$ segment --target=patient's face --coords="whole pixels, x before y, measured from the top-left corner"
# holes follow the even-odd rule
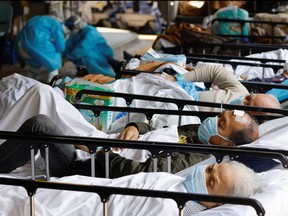
[[[244,115],[240,120],[236,120],[236,116],[233,114],[235,110],[228,110],[226,111],[221,113],[218,117],[218,133],[222,136],[228,139],[232,136],[233,131],[242,129],[249,126],[252,119],[247,113],[244,113]],[[209,141],[212,144],[226,146],[231,146],[235,145],[231,142],[227,141],[216,135],[211,137]],[[256,133],[255,136],[259,136]]]
[[[221,164],[214,164],[207,166],[205,173],[206,177],[206,184],[209,194],[214,195],[230,195],[233,189],[233,183],[231,179],[231,177],[233,174],[231,171],[229,163],[225,163]],[[218,203],[200,202],[204,205],[209,208],[216,207],[214,206],[222,205]]]

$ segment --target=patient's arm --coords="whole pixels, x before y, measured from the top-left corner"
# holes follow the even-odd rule
[[[87,146],[78,144],[79,145],[75,145],[74,144],[75,148],[79,149],[88,153],[90,153],[88,147]]]
[[[100,84],[104,84],[114,81],[115,79],[111,77],[102,75],[103,74],[89,74],[81,78],[88,81],[95,82]]]

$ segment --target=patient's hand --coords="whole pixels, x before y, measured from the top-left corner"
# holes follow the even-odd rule
[[[95,82],[101,84],[109,83],[110,82],[116,80],[113,77],[105,76],[101,74],[89,74],[81,78],[88,81]]]
[[[155,74],[156,76],[160,76],[166,79],[167,80],[172,81],[172,82],[176,81],[176,80],[175,76],[174,76],[164,73],[160,74]]]
[[[79,145],[74,145],[77,149],[81,149],[81,150],[86,152],[89,153],[89,150],[87,146],[78,144]]]
[[[139,136],[139,132],[136,126],[134,126],[132,125],[127,127],[119,134],[118,139],[127,140],[137,140]]]

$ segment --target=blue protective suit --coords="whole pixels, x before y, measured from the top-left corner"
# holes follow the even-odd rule
[[[65,48],[65,41],[64,32],[62,27],[62,23],[53,18],[49,16],[36,16],[31,19],[28,22],[24,27],[19,33],[16,38],[15,47],[15,51],[17,55],[34,68],[39,68],[42,66],[46,68],[50,72],[60,68],[62,64],[61,52],[63,52]],[[21,49],[26,53],[25,55],[20,51]]]
[[[66,42],[66,48],[64,53],[68,60],[72,61],[76,66],[82,65],[87,67],[88,72],[94,74],[101,74],[114,77],[116,75],[107,60],[107,56],[109,55],[113,56],[113,51],[104,38],[97,30],[96,28],[90,25],[88,25],[83,28],[76,34],[72,32]]]

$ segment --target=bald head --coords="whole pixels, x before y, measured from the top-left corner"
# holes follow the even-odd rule
[[[264,94],[249,94],[244,97],[244,105],[256,106],[270,108],[280,109],[280,104],[276,97],[272,96],[274,95]]]

